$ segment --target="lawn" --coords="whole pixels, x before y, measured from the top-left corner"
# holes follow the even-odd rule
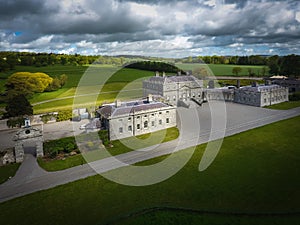
[[[216,213],[211,213],[211,214],[199,211],[179,210],[162,209],[143,213],[129,218],[118,222],[114,224],[119,225],[138,225],[142,224],[147,225],[158,225],[156,224],[171,225],[177,224],[184,225],[192,225],[190,224],[199,225],[213,225],[228,224],[232,225],[236,224],[245,225],[286,225],[297,224],[299,221],[299,216],[265,216],[253,217],[245,215],[224,215]]]
[[[284,102],[277,104],[269,106],[264,107],[266,108],[273,109],[283,110],[286,110],[298,107],[300,107],[300,101],[287,101],[289,102]]]
[[[169,128],[165,130],[153,132],[150,139],[150,134],[145,134],[134,137],[125,138],[121,140],[116,140],[112,142],[113,147],[107,148],[107,151],[113,156],[125,153],[142,148],[143,148],[157,144],[159,144],[160,137],[165,137],[161,142],[165,142],[177,139],[179,135],[179,130],[175,127]],[[82,154],[68,157],[62,160],[62,159],[47,161],[38,158],[38,162],[41,167],[47,171],[54,171],[63,170],[72,167],[80,165],[86,163],[86,161],[90,162],[102,159],[108,156],[104,151],[100,150],[94,151],[89,151],[81,155]],[[80,138],[88,138],[88,135],[85,135]],[[130,148],[129,146],[134,146],[134,149]],[[142,139],[144,141],[138,141]],[[92,145],[94,143],[89,143]]]
[[[245,65],[241,65],[213,64],[199,64],[195,63],[193,64],[183,63],[179,63],[175,65],[183,70],[192,70],[192,71],[196,68],[202,67],[207,68],[209,68],[212,73],[212,75],[217,76],[234,76],[236,75],[232,73],[232,69],[235,67],[241,67],[242,69],[241,73],[239,73],[239,76],[249,76],[248,69],[249,68],[251,68],[254,73],[257,74],[254,76],[262,76],[262,68],[266,66],[255,66]]]
[[[9,177],[13,177],[18,169],[20,165],[19,163],[13,163],[15,164],[10,164],[5,166],[1,166],[0,169],[0,184],[3,183],[9,179]]]
[[[54,111],[72,109],[73,106],[78,107],[84,107],[95,104],[95,97],[87,96],[79,97],[79,95],[96,94],[100,93],[100,86],[102,85],[101,74],[108,74],[119,68],[113,67],[90,66],[85,72],[86,80],[80,83],[80,88],[76,89],[78,83],[84,72],[85,71],[78,70],[76,74],[74,72],[74,77],[69,78],[65,87],[59,90],[52,92],[34,94],[30,101],[34,106],[34,113],[36,114]],[[124,100],[135,98],[139,98],[143,96],[141,79],[154,75],[153,72],[124,68],[119,70],[110,77],[102,88],[100,95],[96,98],[98,106],[104,102],[113,102],[117,96],[121,99]],[[119,90],[125,90],[127,91],[119,94]],[[76,95],[75,102],[73,102],[74,98],[72,97]],[[36,104],[44,101],[48,101],[41,104]],[[127,90],[133,90],[128,93]],[[141,90],[134,90],[139,89]]]
[[[21,197],[0,204],[0,219],[3,224],[91,224],[106,224],[112,222],[128,222],[121,219],[149,208],[158,207],[184,208],[210,212],[235,213],[264,213],[268,214],[277,213],[296,213],[295,215],[269,216],[258,216],[254,215],[242,218],[231,214],[227,216],[212,216],[205,214],[198,215],[189,219],[187,215],[182,218],[177,212],[174,219],[179,218],[170,222],[172,214],[158,215],[159,223],[178,224],[251,224],[298,224],[300,217],[299,213],[300,209],[300,154],[299,149],[300,131],[300,117],[282,121],[225,138],[221,150],[212,164],[206,171],[198,172],[198,166],[206,145],[198,146],[192,158],[181,171],[164,182],[144,187],[125,186],[109,181],[99,175]],[[137,218],[138,224],[151,224],[152,216],[148,215],[145,217]],[[179,159],[192,150],[188,149],[179,152],[174,155]],[[126,176],[120,171],[120,176]],[[13,212],[15,216],[11,216]]]

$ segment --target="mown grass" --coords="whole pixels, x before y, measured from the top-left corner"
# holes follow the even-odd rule
[[[186,70],[192,70],[192,71],[197,68],[202,67],[210,70],[207,72],[210,72],[211,70],[212,74],[210,75],[219,76],[237,76],[231,72],[234,67],[240,67],[243,69],[242,70],[239,74],[239,76],[249,76],[248,69],[249,68],[251,68],[254,73],[257,74],[254,76],[262,76],[262,68],[266,66],[261,66],[241,65],[236,65],[216,64],[200,64],[194,63],[196,64],[181,63],[177,63],[179,64],[174,64],[181,69]]]
[[[198,146],[190,161],[175,175],[161,183],[140,187],[121,185],[110,181],[98,175],[8,201],[0,204],[0,219],[3,224],[42,224],[72,224],[106,224],[110,222],[122,222],[124,217],[144,209],[162,206],[177,208],[179,207],[207,211],[250,213],[291,213],[300,211],[300,154],[299,149],[300,131],[300,116],[282,121],[225,138],[221,149],[211,166],[203,172],[198,171],[199,163],[205,150],[206,145]],[[285,216],[286,220],[273,216],[268,217],[252,216],[244,220],[234,216],[224,217],[212,217],[203,215],[204,224],[248,224],[242,221],[249,221],[255,224],[262,224],[268,219],[270,224],[279,222],[295,224],[300,218],[299,214],[295,216]],[[192,149],[187,149],[173,155],[179,160]],[[150,222],[148,217],[139,221],[143,223]],[[120,176],[129,176],[120,170]],[[160,223],[164,223],[165,219],[161,217]],[[13,212],[16,216],[11,216]]]
[[[125,153],[142,148],[148,147],[157,144],[161,142],[165,142],[177,139],[179,135],[179,130],[175,127],[169,128],[165,130],[154,132],[150,135],[151,134],[138,135],[140,136],[126,138],[119,140],[112,141],[112,147],[106,148],[106,149],[111,156],[114,156]],[[41,158],[38,159],[38,162],[41,167],[47,171],[55,171],[62,170],[90,162],[102,159],[108,156],[104,149],[96,149],[98,150],[85,152],[82,156],[82,154],[67,157],[63,159],[51,160],[45,160]],[[86,138],[84,135],[82,138]],[[163,138],[161,141],[161,136]],[[90,144],[93,145],[93,143]]]
[[[49,171],[54,171],[63,170],[76,166],[81,165],[86,163],[85,159],[80,154],[78,155],[70,156],[63,159],[50,161],[46,161],[41,158],[37,158],[39,166],[43,168],[44,170]]]
[[[139,224],[148,225],[155,225],[159,224],[168,225],[178,225],[176,224],[185,225],[213,225],[228,224],[233,225],[237,224],[242,225],[286,225],[297,224],[299,220],[299,216],[264,216],[254,217],[243,215],[226,215],[191,212],[186,211],[162,210],[159,210],[147,213],[130,218],[114,223],[117,225],[141,225]]]
[[[18,169],[20,165],[19,163],[13,163],[15,164],[11,164],[3,166],[0,167],[0,184],[3,183],[9,179],[9,178],[14,176]]]
[[[269,106],[265,106],[265,108],[273,109],[284,110],[292,109],[293,108],[300,107],[300,101],[287,101],[289,102],[284,102],[277,104]]]
[[[119,70],[115,73],[112,73],[108,80],[104,82],[101,77],[102,73],[104,77],[111,72],[119,69],[115,67],[105,67],[93,66],[84,71],[78,70],[76,74],[76,78],[69,78],[66,85],[62,89],[52,92],[40,93],[34,94],[30,101],[34,106],[34,113],[36,114],[60,110],[67,110],[72,109],[73,106],[80,107],[87,105],[95,105],[94,97],[89,96],[79,97],[81,95],[94,94],[96,95],[100,93],[96,100],[98,105],[105,103],[114,101],[117,97],[123,100],[142,97],[142,90],[134,90],[128,93],[127,90],[138,89],[142,89],[142,84],[141,80],[145,78],[153,75],[153,72],[124,68]],[[85,71],[86,80],[80,82],[81,77]],[[51,101],[40,104],[36,104],[36,103],[51,100]],[[79,89],[76,89],[79,82],[81,83]],[[75,96],[75,102],[73,102],[73,96]],[[69,97],[71,97],[66,99],[59,99]],[[104,85],[100,91],[100,87]],[[126,91],[120,93],[121,90]],[[105,93],[110,92],[112,93]]]

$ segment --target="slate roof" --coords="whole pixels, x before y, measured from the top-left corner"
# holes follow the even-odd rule
[[[129,102],[122,102],[121,106],[116,108],[115,104],[111,104],[100,107],[100,109],[96,111],[104,117],[107,118],[111,117],[112,118],[122,116],[130,115],[141,112],[141,111],[150,110],[159,110],[159,109],[168,107],[172,108],[172,107],[168,105],[161,102],[152,102],[150,103],[146,101],[133,101]]]
[[[197,79],[193,76],[166,76],[164,77],[160,76],[158,77],[154,76],[149,78],[149,81],[152,81],[160,83],[171,83],[184,82],[193,81],[197,82]]]

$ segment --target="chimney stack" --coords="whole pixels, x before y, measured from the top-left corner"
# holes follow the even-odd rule
[[[117,99],[115,102],[115,106],[116,108],[121,107],[122,102],[121,101]]]
[[[150,93],[147,98],[147,102],[150,103],[153,101],[153,97]]]
[[[252,87],[257,87],[257,82],[255,81],[252,82]]]
[[[240,80],[238,78],[237,83],[237,88],[240,88]]]
[[[265,81],[265,85],[268,86],[272,84],[271,80],[266,79]]]

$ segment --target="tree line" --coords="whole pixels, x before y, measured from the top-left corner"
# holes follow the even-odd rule
[[[37,67],[53,65],[85,65],[94,63],[97,64],[105,64],[121,66],[126,65],[133,60],[142,58],[145,60],[154,60],[161,61],[159,57],[156,59],[152,57],[138,56],[133,57],[131,56],[88,56],[77,54],[67,55],[69,54],[41,53],[17,52],[0,52],[0,73],[14,69],[16,65],[29,66],[35,66]],[[290,54],[292,55],[280,56],[276,55],[270,56],[253,55],[247,56],[200,56],[175,59],[168,59],[167,61],[174,63],[194,63],[217,64],[244,65],[264,65],[268,67],[270,74],[275,75],[299,76],[300,72],[300,55]]]
[[[171,73],[184,72],[174,65],[162,62],[152,61],[139,61],[141,62],[137,62],[126,65],[125,68],[130,68],[143,70],[152,71],[164,72]]]
[[[125,57],[101,56],[88,56],[76,54],[71,55],[65,54],[43,53],[16,52],[0,52],[0,72],[4,72],[6,71],[13,70],[17,65],[26,66],[33,66],[40,67],[52,65],[85,65],[94,63],[97,64],[123,65],[125,62]]]

